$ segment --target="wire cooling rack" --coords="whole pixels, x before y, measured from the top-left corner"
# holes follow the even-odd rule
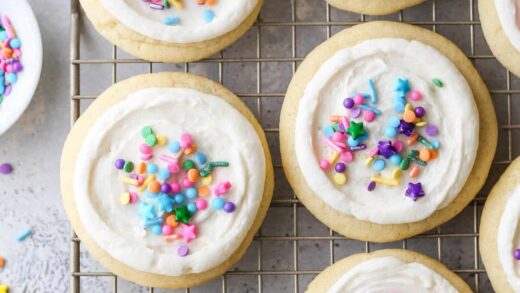
[[[372,17],[344,12],[331,7],[322,0],[267,0],[258,20],[245,36],[231,47],[208,59],[193,63],[169,64],[151,63],[128,56],[103,40],[104,46],[110,46],[111,56],[103,57],[79,54],[86,45],[90,49],[91,37],[84,33],[89,24],[80,7],[78,0],[71,0],[71,41],[70,45],[71,93],[71,125],[75,122],[89,102],[99,94],[88,92],[93,83],[83,82],[84,71],[93,69],[107,74],[97,80],[109,80],[112,84],[128,73],[125,65],[143,65],[146,72],[172,70],[199,73],[219,81],[237,93],[256,115],[266,132],[275,164],[276,186],[272,204],[265,222],[248,252],[234,268],[223,276],[199,288],[185,289],[178,292],[303,292],[311,280],[327,266],[348,255],[385,248],[400,248],[416,250],[439,260],[459,275],[477,292],[493,292],[478,253],[478,223],[483,204],[490,188],[520,149],[520,120],[513,113],[514,108],[520,109],[520,81],[501,66],[491,54],[483,38],[475,0],[431,0],[419,6],[385,17]],[[479,71],[492,93],[500,124],[498,149],[488,182],[476,199],[455,219],[440,227],[417,237],[388,244],[380,244],[351,240],[338,235],[320,223],[301,205],[290,188],[283,173],[278,146],[278,117],[287,84],[298,65],[310,50],[336,32],[353,25],[374,19],[386,19],[405,22],[425,27],[445,35],[461,47]],[[139,287],[108,272],[98,265],[85,266],[84,262],[94,262],[81,246],[81,241],[71,232],[71,292],[165,292],[161,289]]]

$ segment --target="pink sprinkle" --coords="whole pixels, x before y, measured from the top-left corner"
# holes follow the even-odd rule
[[[377,156],[379,154],[379,150],[376,148],[374,149],[373,149],[369,152],[369,156],[372,157]]]
[[[162,154],[164,155],[160,155],[159,158],[160,160],[168,162],[173,164],[177,164],[178,166],[178,161],[174,158],[170,156],[166,155]]]
[[[201,198],[199,198],[198,200],[197,198],[196,205],[199,210],[204,210],[206,209],[208,205],[206,200]]]
[[[150,154],[152,153],[152,149],[147,145],[145,144],[141,144],[139,148],[140,152],[143,154]]]
[[[183,181],[183,186],[187,188],[191,187],[193,184],[194,183],[190,181],[186,178],[184,178]]]
[[[181,186],[178,182],[174,182],[170,184],[171,188],[173,193],[177,193],[181,190]]]
[[[221,183],[217,185],[214,189],[214,191],[215,195],[219,196],[223,194],[228,191],[231,187],[232,186],[230,182],[228,181]]]
[[[172,163],[167,166],[169,172],[173,173],[171,174],[176,174],[180,172],[180,167],[178,163]]]
[[[349,128],[350,124],[349,119],[347,116],[342,116],[341,121],[345,129]]]
[[[404,145],[400,140],[393,140],[392,142],[392,146],[397,150],[395,151],[399,152],[403,149]]]
[[[329,161],[325,160],[321,160],[320,163],[320,168],[324,170],[328,169],[330,166],[330,165]]]
[[[134,203],[137,202],[138,198],[137,194],[135,192],[131,192],[129,193],[130,197],[130,203]]]
[[[153,157],[153,155],[151,154],[143,154],[141,157],[142,160],[145,161],[151,160]]]
[[[325,143],[332,148],[338,152],[342,152],[344,150],[341,147],[336,144],[329,138],[327,138],[326,140],[325,138]]]
[[[353,158],[353,153],[349,151],[346,151],[342,152],[340,157],[342,161],[349,163],[352,162],[354,157]]]
[[[168,236],[173,234],[173,228],[171,226],[167,225],[163,225],[162,229],[162,233],[164,236]]]
[[[412,91],[411,91],[410,95],[410,99],[414,101],[419,101],[422,97],[421,93],[418,91],[414,90]]]
[[[376,114],[374,112],[370,111],[365,111],[363,115],[363,117],[364,121],[365,121],[369,123],[374,121],[376,116]]]

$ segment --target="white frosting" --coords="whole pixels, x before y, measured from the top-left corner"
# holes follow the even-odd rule
[[[516,260],[513,255],[514,250],[520,248],[520,185],[517,185],[510,193],[502,215],[498,229],[497,241],[497,245],[500,262],[509,282],[511,286],[517,293],[520,292],[520,261]]]
[[[132,93],[124,100],[111,107],[91,127],[79,153],[75,167],[74,182],[74,196],[80,220],[88,233],[102,249],[119,261],[137,270],[173,276],[206,271],[219,265],[235,252],[254,222],[263,194],[266,169],[266,164],[261,142],[254,128],[240,112],[220,98],[190,89],[178,88],[148,88]],[[156,134],[162,134],[171,139],[178,139],[183,132],[191,133],[198,149],[207,155],[210,161],[229,161],[230,167],[218,168],[213,173],[213,182],[210,187],[228,179],[233,185],[225,197],[236,204],[236,211],[232,213],[208,209],[197,213],[192,220],[198,224],[199,237],[189,243],[190,253],[187,257],[178,257],[177,248],[184,243],[181,239],[167,244],[161,236],[146,234],[142,227],[142,221],[138,214],[139,204],[123,205],[119,202],[119,196],[128,189],[121,181],[122,173],[114,167],[115,160],[121,157],[139,163],[139,145],[144,142],[139,131],[145,126],[151,126]],[[168,151],[166,146],[155,150],[155,157]]]
[[[520,16],[517,12],[519,5],[519,0],[495,0],[495,4],[499,20],[503,30],[507,37],[511,43],[516,49],[520,51],[520,31],[519,26],[520,20]]]
[[[170,9],[158,10],[150,8],[150,4],[141,0],[99,0],[105,9],[120,22],[131,29],[139,33],[154,39],[168,42],[179,43],[187,43],[198,42],[212,39],[231,31],[238,27],[251,13],[257,5],[258,0],[218,0],[216,5],[198,5],[195,0],[181,0],[184,4],[184,9],[178,9],[173,6]],[[163,21],[165,17],[179,17],[181,21],[179,25],[165,25]],[[203,17],[203,12],[208,9],[212,10],[215,15],[214,20],[207,24]]]
[[[423,264],[415,262],[411,263],[404,262],[394,257],[378,257],[363,262],[353,267],[338,280],[328,291],[328,293],[342,293],[346,292],[351,293],[425,293],[429,292],[436,293],[440,292],[447,293],[454,293],[458,292],[454,286],[447,280],[436,272]]]
[[[332,208],[360,219],[382,224],[393,224],[408,223],[423,220],[439,209],[448,205],[457,195],[465,183],[472,168],[478,147],[479,129],[478,112],[470,89],[465,79],[450,60],[435,49],[420,42],[401,39],[374,39],[340,50],[323,63],[307,86],[299,104],[295,130],[295,146],[299,167],[313,192]],[[438,127],[439,135],[435,138],[441,143],[439,157],[429,162],[417,178],[410,179],[407,172],[403,173],[400,186],[392,187],[379,184],[373,192],[367,192],[370,177],[378,173],[364,165],[370,149],[374,148],[379,140],[389,140],[383,135],[390,116],[399,115],[394,110],[395,85],[397,78],[407,78],[411,88],[422,93],[423,100],[411,104],[423,106],[426,110],[426,121]],[[368,79],[373,79],[380,100],[375,106],[383,112],[373,123],[364,123],[370,137],[366,140],[367,150],[355,153],[356,159],[347,165],[348,183],[342,186],[335,185],[328,176],[334,174],[320,169],[318,160],[331,158],[332,150],[323,143],[322,126],[329,124],[329,116],[349,114],[343,106],[343,100],[357,92],[369,92]],[[404,195],[409,181],[421,182],[426,195],[415,202]],[[387,161],[387,167],[380,175],[389,178],[394,168]],[[442,79],[444,88],[436,88],[431,81],[434,77]]]

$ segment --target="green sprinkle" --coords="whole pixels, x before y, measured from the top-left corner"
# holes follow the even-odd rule
[[[169,9],[170,8],[170,4],[168,0],[163,0],[163,4],[165,8]]]
[[[419,151],[415,150],[409,150],[408,155],[409,156],[415,157],[419,155]]]
[[[181,222],[185,224],[188,224],[190,217],[191,219],[191,214],[188,209],[187,206],[183,206],[174,209],[175,219],[177,222]]]
[[[150,134],[145,137],[145,141],[146,145],[149,145],[147,146],[151,147],[155,146],[157,142],[157,138],[152,134]]]
[[[187,171],[195,167],[195,164],[193,160],[187,160],[186,161],[185,160],[183,164],[183,168],[186,172]]]
[[[142,137],[146,139],[149,135],[153,134],[152,128],[148,126],[146,126],[142,128],[141,133]]]
[[[435,79],[432,80],[432,81],[436,87],[437,86],[438,88],[442,88],[443,86],[443,84],[441,80],[435,78]]]
[[[425,138],[419,135],[418,140],[421,144],[422,144],[427,148],[433,150],[435,149],[434,145],[431,143]]]
[[[401,170],[407,170],[409,167],[410,163],[410,159],[408,158],[404,158],[401,162],[399,167],[400,167]]]
[[[229,166],[229,162],[221,161],[218,161],[214,162],[210,162],[209,165],[213,167],[227,167]]]
[[[129,161],[125,162],[125,163],[123,168],[125,172],[130,173],[132,172],[134,168],[134,164],[130,161]]]
[[[338,130],[339,132],[339,128],[337,123],[336,123],[332,125],[333,130],[337,132]]]

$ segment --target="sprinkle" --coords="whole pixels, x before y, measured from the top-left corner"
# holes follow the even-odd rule
[[[4,267],[5,267],[6,260],[2,257],[0,255],[0,269]]]
[[[381,159],[377,159],[373,162],[372,167],[375,171],[379,172],[385,169],[386,165],[385,161]]]
[[[417,177],[420,171],[420,168],[417,166],[413,166],[411,170],[410,171],[409,176],[413,178]]]
[[[130,177],[123,177],[121,180],[123,183],[132,185],[137,186],[139,185],[139,183],[137,179],[133,179]]]
[[[23,241],[30,236],[32,232],[31,229],[28,229],[22,232],[16,237],[17,241]]]
[[[443,85],[442,81],[436,78],[432,79],[433,84],[437,87],[440,88],[444,87],[443,86]]]
[[[376,186],[376,182],[374,181],[370,181],[370,182],[367,188],[368,191],[372,191],[374,190]]]
[[[434,145],[431,144],[433,143],[430,143],[427,139],[420,135],[419,135],[417,140],[422,144],[428,148],[431,149],[435,149]]]
[[[378,102],[377,98],[377,94],[374,83],[372,79],[369,79],[369,84],[371,95],[371,101],[374,105],[375,104]]]
[[[343,150],[344,149],[339,146],[329,138],[325,139],[325,141],[326,144],[337,152],[342,152]]]
[[[366,132],[363,128],[363,122],[360,122],[358,123],[354,121],[351,121],[350,124],[349,128],[347,129],[346,133],[350,135],[354,140],[363,135],[367,133]]]
[[[365,162],[365,166],[370,167],[372,164],[374,160],[374,157],[370,157],[366,159]]]
[[[343,173],[335,173],[333,177],[334,182],[338,185],[343,185],[347,182],[347,178],[345,174]]]
[[[203,18],[206,23],[211,23],[213,20],[215,16],[215,12],[214,14],[213,10],[207,9],[208,10],[204,10],[203,14]]]
[[[8,286],[4,284],[0,284],[0,293],[8,293],[9,289],[9,287]]]
[[[182,257],[184,257],[188,255],[189,253],[189,248],[186,246],[184,245],[182,245],[178,248],[177,253],[178,255]]]
[[[392,178],[397,179],[398,179],[402,178],[402,174],[403,174],[401,169],[397,168],[392,172]]]
[[[333,153],[330,158],[328,162],[330,166],[331,165],[335,163],[333,162],[336,162],[340,155],[340,152],[336,152],[338,151],[334,152]]]
[[[392,186],[396,186],[400,183],[397,180],[392,178],[393,179],[384,178],[377,176],[372,176],[370,179],[375,182],[381,184],[383,184]]]
[[[422,187],[421,183],[414,183],[410,182],[409,184],[408,182],[408,187],[405,192],[405,195],[411,198],[415,201],[419,198],[424,196],[425,194],[422,188]]]
[[[126,193],[121,194],[120,199],[120,203],[124,205],[128,204],[129,202],[130,204],[130,194],[128,192],[124,192]]]
[[[433,125],[427,125],[425,129],[425,132],[428,136],[433,137],[437,136],[438,135],[438,131],[437,127],[436,127]]]
[[[13,169],[12,165],[8,163],[4,163],[0,165],[0,174],[8,175],[8,174],[12,173]]]
[[[382,114],[382,112],[378,109],[374,107],[364,104],[359,105],[360,108],[364,110],[368,110],[374,112],[377,116],[378,114],[378,116]]]

